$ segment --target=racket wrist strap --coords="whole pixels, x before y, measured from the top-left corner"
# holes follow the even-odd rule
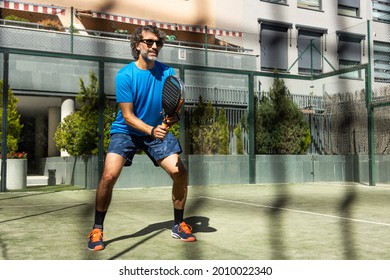
[[[151,131],[151,135],[154,139],[155,138],[154,133],[156,127],[153,127]]]

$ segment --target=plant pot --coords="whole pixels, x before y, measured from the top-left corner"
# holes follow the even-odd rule
[[[27,187],[27,159],[7,159],[7,168],[6,189],[9,190],[18,190],[23,189]],[[1,163],[0,161],[0,165],[1,167]]]

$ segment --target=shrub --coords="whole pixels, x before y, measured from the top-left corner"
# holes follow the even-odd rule
[[[8,20],[16,21],[25,22],[30,22],[30,20],[23,18],[13,15],[10,15],[6,17],[3,19]]]
[[[193,154],[228,154],[228,129],[226,117],[224,109],[221,109],[217,117],[217,110],[212,106],[211,102],[204,103],[201,95],[199,101],[194,110],[193,115],[193,119],[191,123],[190,133],[191,137],[191,146]]]
[[[61,30],[62,26],[60,22],[58,20],[54,20],[47,18],[48,19],[44,19],[38,22],[38,24],[52,28],[54,30]]]

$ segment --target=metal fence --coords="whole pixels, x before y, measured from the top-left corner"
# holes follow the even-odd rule
[[[217,45],[210,43],[191,42],[183,43],[182,39],[169,41],[163,48],[160,59],[172,65],[186,82],[186,108],[194,107],[200,96],[218,108],[225,107],[229,124],[229,141],[230,153],[235,153],[233,129],[243,116],[248,119],[249,127],[244,136],[246,153],[253,158],[254,154],[254,96],[267,93],[275,77],[284,79],[295,103],[302,109],[308,109],[307,119],[310,123],[313,142],[308,153],[332,154],[347,153],[368,153],[370,149],[367,134],[371,130],[361,121],[355,121],[361,125],[361,130],[350,129],[350,112],[341,106],[330,106],[330,99],[334,105],[335,96],[348,96],[361,93],[366,98],[368,88],[373,94],[373,100],[380,100],[383,105],[389,93],[388,75],[382,71],[383,65],[382,61],[386,56],[388,40],[379,36],[370,40],[369,35],[384,26],[374,23],[370,25],[362,24],[316,39],[311,38],[308,45],[303,48],[300,33],[287,33],[287,55],[277,71],[271,68],[266,56],[270,56],[268,43],[274,34],[247,34],[243,33],[239,36],[218,36],[213,42],[225,42]],[[0,57],[3,62],[0,71],[1,76],[9,80],[9,85],[19,98],[22,105],[35,98],[41,97],[55,107],[60,107],[64,98],[74,98],[78,90],[78,80],[82,77],[86,82],[90,71],[95,72],[99,76],[100,94],[106,93],[112,99],[114,95],[114,78],[116,71],[131,60],[129,48],[128,35],[104,30],[97,32],[82,31],[67,27],[60,30],[43,29],[36,25],[30,26],[15,26],[4,20],[0,26]],[[354,135],[356,149],[347,148],[339,150],[335,149],[351,142],[349,138],[339,134]],[[358,115],[364,119],[370,113],[366,111],[359,111]],[[383,133],[381,142],[386,143],[387,134]],[[353,50],[351,58],[344,48]],[[368,143],[365,149],[360,143]],[[50,142],[50,135],[45,139]],[[366,67],[374,67],[372,71]],[[337,118],[339,124],[335,124]]]

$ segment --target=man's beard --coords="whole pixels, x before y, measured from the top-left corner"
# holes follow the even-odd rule
[[[142,56],[145,61],[154,61],[158,60],[158,53],[156,50],[155,55],[151,56],[149,51],[141,51],[140,55]]]

